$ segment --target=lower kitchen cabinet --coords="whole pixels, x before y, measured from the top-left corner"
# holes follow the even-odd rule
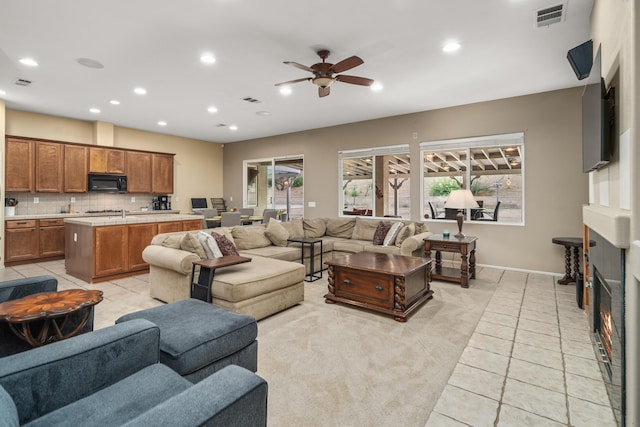
[[[31,219],[29,220],[9,220],[5,221],[5,265],[9,266],[43,260],[60,259],[64,257],[65,252],[64,219]]]

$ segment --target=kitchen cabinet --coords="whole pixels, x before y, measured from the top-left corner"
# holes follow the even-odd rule
[[[142,252],[150,243],[152,239],[158,232],[158,226],[154,223],[146,223],[142,224],[130,224],[128,227],[128,270],[131,271],[148,269],[148,265],[142,258]]]
[[[173,194],[173,176],[174,156],[170,154],[156,154],[154,153],[152,157],[152,192],[156,194]]]
[[[62,192],[63,180],[63,146],[58,143],[37,141],[35,144],[35,192],[49,192],[58,193]]]
[[[5,222],[5,263],[8,265],[22,261],[35,259],[39,257],[39,237],[37,220],[13,220]]]
[[[129,151],[126,153],[127,157],[127,193],[152,193],[152,153],[144,152]]]
[[[6,157],[5,162],[5,192],[34,192],[34,165],[33,142],[28,140],[10,138],[6,138],[5,153]]]
[[[39,258],[45,258],[55,256],[64,256],[65,244],[64,221],[61,217],[57,219],[42,219],[38,220],[39,230]]]
[[[182,222],[176,221],[174,222],[162,222],[157,224],[157,234],[167,233],[174,232],[179,232],[183,231],[183,227]]]
[[[183,227],[182,230],[185,231],[192,231],[199,230],[203,229],[203,224],[202,220],[187,220],[182,223]]]
[[[64,144],[63,149],[63,193],[78,193],[87,192],[87,186],[88,164],[87,159],[88,151],[88,147],[79,145]]]
[[[89,171],[93,173],[125,174],[126,170],[125,166],[126,160],[125,150],[97,147],[89,147]]]
[[[94,227],[95,256],[94,273],[94,277],[113,275],[123,273],[127,270],[128,263],[127,244],[127,225],[119,226]]]

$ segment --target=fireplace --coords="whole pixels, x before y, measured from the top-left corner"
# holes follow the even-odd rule
[[[594,342],[599,359],[602,374],[616,419],[619,425],[624,425],[624,309],[624,264],[625,250],[614,246],[604,238],[590,229],[589,238],[597,243],[589,251],[589,256],[592,293],[592,300],[590,312]]]

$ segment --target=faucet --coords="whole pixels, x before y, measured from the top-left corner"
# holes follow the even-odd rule
[[[122,208],[122,219],[125,219],[126,217],[126,212],[124,208]]]

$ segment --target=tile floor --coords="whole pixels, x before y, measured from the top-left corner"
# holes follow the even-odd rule
[[[426,427],[453,426],[616,426],[614,418],[590,340],[587,316],[576,306],[574,286],[557,286],[553,277],[509,271],[496,270],[495,274],[501,275],[497,288],[427,421]],[[112,325],[115,319],[128,312],[163,304],[148,296],[148,274],[91,285],[66,274],[63,260],[43,263],[12,267],[0,270],[0,281],[46,274],[57,275],[60,289],[79,287],[103,290],[104,296],[100,316],[96,316],[95,329]]]

